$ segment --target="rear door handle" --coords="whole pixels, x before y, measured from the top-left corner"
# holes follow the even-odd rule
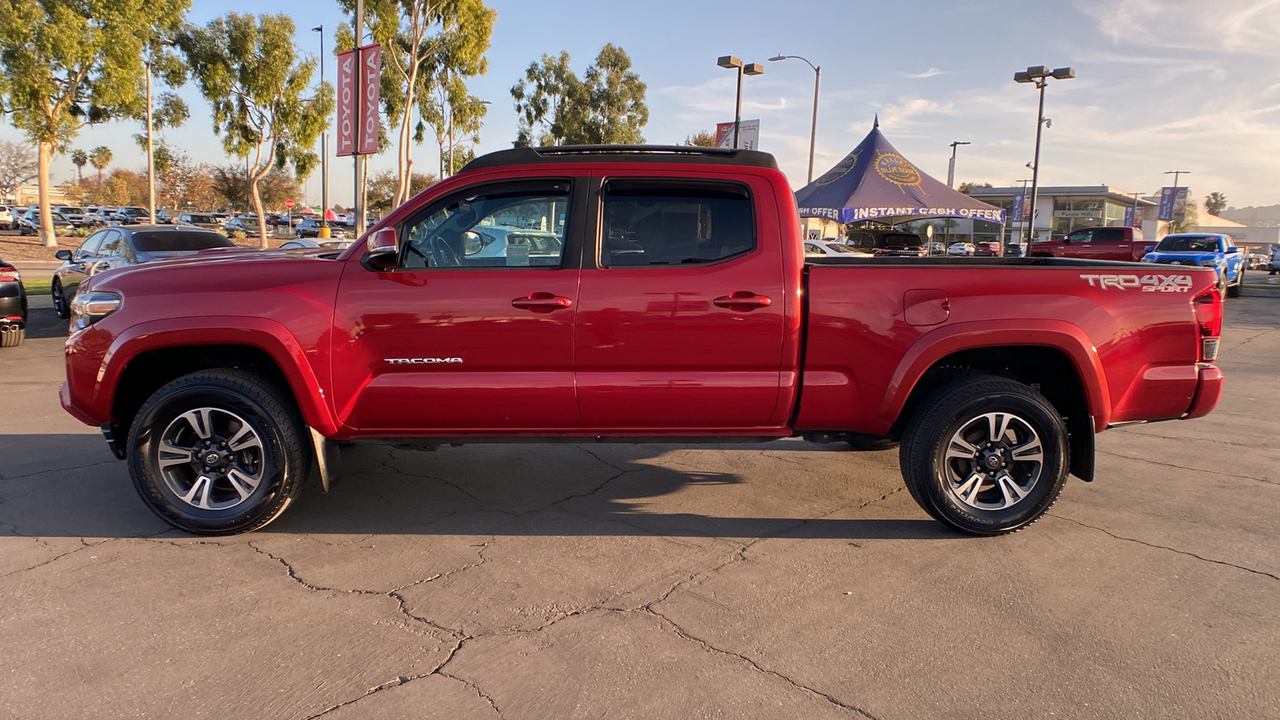
[[[769,296],[757,295],[749,291],[738,291],[729,295],[715,298],[713,302],[717,307],[727,308],[740,311],[748,311],[758,308],[771,306],[772,301]]]
[[[567,308],[572,305],[572,299],[547,292],[536,292],[523,297],[512,300],[512,306],[521,309],[525,309],[537,312],[551,312],[558,309]]]

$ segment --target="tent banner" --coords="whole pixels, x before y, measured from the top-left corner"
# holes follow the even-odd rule
[[[802,208],[798,209],[801,216],[826,218],[842,223],[846,223],[885,218],[908,217],[948,217],[987,221],[999,224],[1005,224],[1006,211],[999,208],[982,209],[958,208],[894,207],[818,208]]]

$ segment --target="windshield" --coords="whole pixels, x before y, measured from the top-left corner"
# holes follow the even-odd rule
[[[192,230],[182,230],[180,231],[138,232],[133,233],[134,245],[137,251],[146,253],[161,252],[194,251],[220,247],[235,247],[234,243],[217,233]]]
[[[1219,248],[1219,241],[1218,237],[1194,236],[1167,236],[1159,242],[1156,248],[1157,252],[1217,252]]]
[[[134,207],[125,207],[120,210],[121,213],[127,215],[138,215],[136,216],[148,215],[148,211],[142,208]]]
[[[57,208],[58,212],[66,214],[84,214],[84,210],[82,208],[71,206],[61,206]]]
[[[197,214],[188,215],[188,221],[192,223],[215,223],[216,219],[209,215]]]

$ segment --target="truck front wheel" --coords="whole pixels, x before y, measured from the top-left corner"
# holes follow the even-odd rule
[[[1068,472],[1068,435],[1062,418],[1044,397],[1023,383],[992,376],[972,376],[946,385],[924,404],[905,428],[900,451],[900,464],[907,487],[920,506],[934,518],[962,532],[977,535],[997,535],[1016,531],[1036,521],[1051,507],[1063,488]]]
[[[310,456],[303,440],[303,423],[292,403],[270,384],[254,374],[240,370],[218,369],[191,373],[161,387],[142,405],[129,434],[129,471],[136,489],[149,508],[173,527],[196,534],[225,535],[256,530],[280,515],[298,494],[309,472]]]

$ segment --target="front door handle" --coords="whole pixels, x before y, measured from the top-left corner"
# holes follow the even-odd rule
[[[771,306],[772,301],[769,296],[757,295],[749,291],[738,291],[729,295],[715,298],[713,302],[717,307],[727,308],[739,311],[748,311],[758,308]]]
[[[567,308],[572,305],[572,299],[547,292],[536,292],[523,297],[512,300],[512,306],[521,309],[525,309],[537,312],[551,312],[558,309]]]

